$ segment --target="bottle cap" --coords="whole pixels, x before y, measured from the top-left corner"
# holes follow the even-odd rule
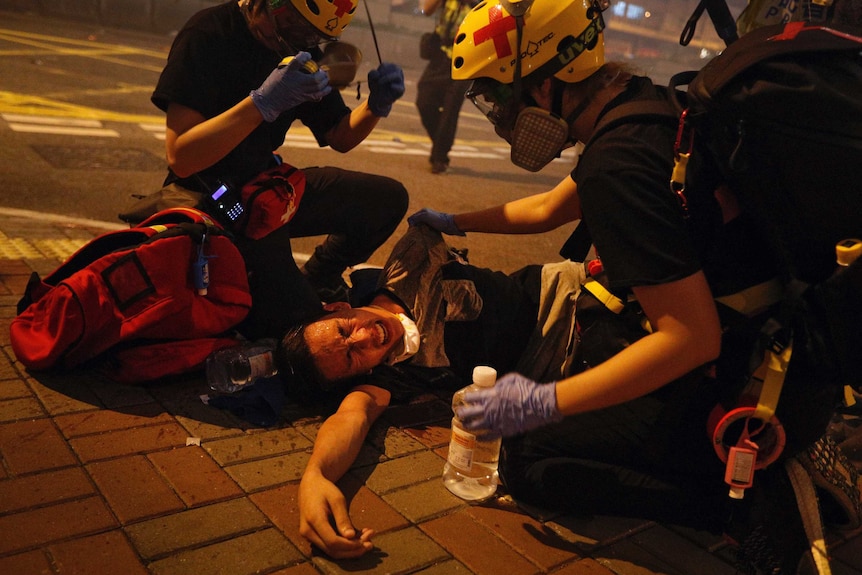
[[[491,387],[496,383],[497,373],[494,368],[487,366],[476,366],[474,368],[472,377],[473,383],[482,387]]]

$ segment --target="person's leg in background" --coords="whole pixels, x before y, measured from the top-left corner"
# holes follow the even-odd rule
[[[401,183],[389,177],[329,167],[304,168],[306,176],[306,189],[296,215],[289,223],[292,237],[327,236],[314,252],[302,269],[323,301],[347,301],[348,291],[342,275],[347,268],[366,261],[392,234],[406,214],[409,201],[407,191]]]
[[[445,173],[449,165],[449,154],[455,139],[459,114],[469,82],[451,80],[451,61],[446,54],[441,51],[428,63],[418,83],[416,105],[424,128],[432,141],[432,150],[429,158],[432,173]]]

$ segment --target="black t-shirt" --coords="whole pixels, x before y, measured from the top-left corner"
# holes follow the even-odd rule
[[[174,102],[196,110],[209,119],[231,108],[260,86],[281,60],[281,56],[262,45],[252,34],[236,2],[232,1],[203,10],[192,16],[174,40],[167,62],[151,98],[152,102],[164,112],[170,103]],[[213,186],[218,179],[240,186],[273,164],[272,152],[282,146],[286,133],[293,121],[298,119],[310,129],[321,146],[327,145],[325,134],[350,112],[338,91],[334,90],[319,102],[307,102],[285,112],[274,123],[263,122],[243,142],[217,163],[199,174],[205,184],[196,177],[180,179],[170,172],[165,183],[177,181],[184,186],[201,191]],[[311,55],[317,59],[322,55],[315,47]]]
[[[586,148],[571,176],[577,184],[584,222],[614,291],[620,294],[635,286],[659,285],[682,279],[702,268],[715,296],[725,295],[770,278],[774,273],[767,256],[755,252],[763,245],[757,239],[758,231],[744,216],[725,226],[711,187],[714,182],[704,182],[703,189],[687,189],[688,215],[686,219],[679,199],[670,187],[676,130],[672,123],[650,120],[626,122],[610,129]],[[627,89],[606,106],[599,118],[621,103],[636,100],[666,100],[665,92],[645,77],[633,77]]]

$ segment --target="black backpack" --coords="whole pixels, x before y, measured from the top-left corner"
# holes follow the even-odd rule
[[[670,93],[680,95],[679,86],[688,85],[684,98],[674,99],[681,118],[681,153],[696,144],[701,166],[708,166],[732,189],[743,206],[761,225],[783,272],[787,291],[787,314],[796,314],[796,331],[805,331],[807,352],[818,369],[840,371],[843,382],[862,391],[862,259],[847,267],[836,266],[836,249],[846,250],[849,240],[862,239],[862,30],[795,22],[757,29],[739,38],[698,72],[681,73],[672,78]],[[696,172],[687,174],[684,187],[693,179],[709,177]]]
[[[836,245],[846,247],[862,237],[862,31],[796,22],[754,30],[735,41],[699,71],[679,73],[670,80],[669,101],[634,101],[617,106],[600,120],[588,145],[618,123],[637,120],[669,123],[678,127],[677,166],[670,185],[693,210],[704,204],[702,195],[725,183],[758,225],[779,270],[784,296],[773,309],[768,335],[759,324],[742,329],[741,341],[725,342],[718,368],[737,384],[727,391],[730,404],[751,376],[753,358],[793,343],[793,354],[779,408],[800,446],[819,437],[834,405],[829,398],[837,395],[844,384],[862,391],[862,257],[846,268],[836,264]]]

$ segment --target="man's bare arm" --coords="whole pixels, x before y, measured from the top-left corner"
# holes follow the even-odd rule
[[[310,459],[303,474],[299,491],[300,533],[313,544],[333,558],[357,557],[374,547],[370,540],[373,532],[367,528],[357,531],[350,519],[346,500],[336,483],[354,462],[373,423],[384,412],[390,401],[390,392],[374,386],[364,385],[355,388],[346,396],[335,413],[326,420],[319,430]]]

